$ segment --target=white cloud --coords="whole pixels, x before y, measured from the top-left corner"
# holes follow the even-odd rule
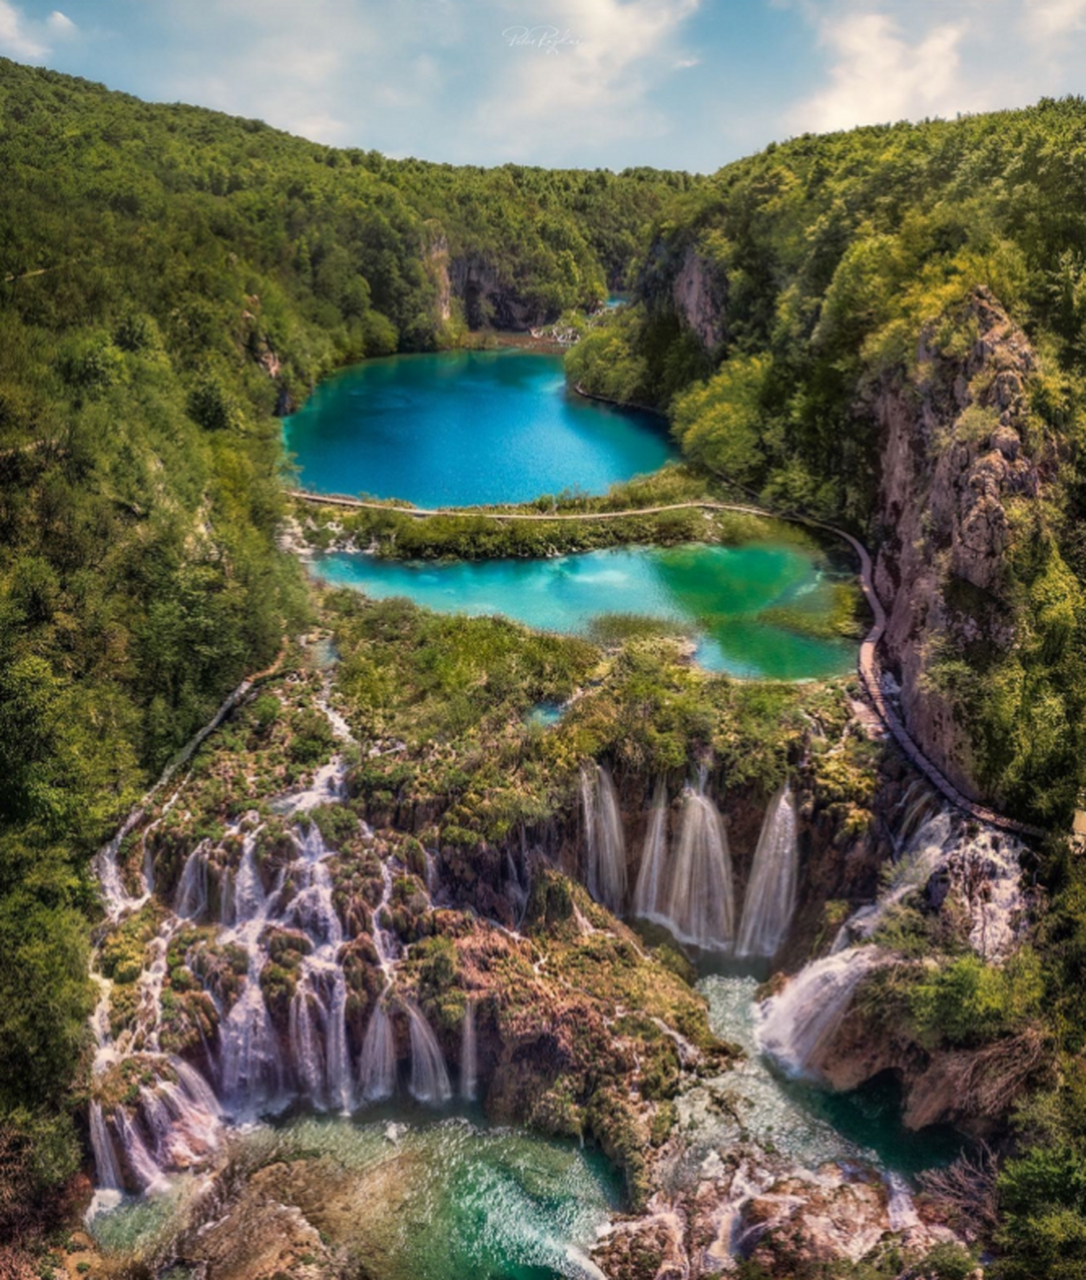
[[[381,41],[359,10],[348,10],[336,0],[309,0],[304,7],[291,0],[217,0],[218,46],[207,48],[203,8],[177,0],[168,0],[178,42],[191,41],[187,58],[177,59],[165,95],[231,112],[261,118],[278,127],[326,144],[344,144],[356,141],[359,123],[358,96],[349,92],[352,68],[377,55]]]
[[[48,53],[48,48],[33,35],[30,26],[21,10],[4,0],[0,0],[0,52],[16,59],[39,60]]]
[[[581,142],[601,143],[611,139],[660,134],[668,121],[650,105],[651,90],[672,72],[695,63],[677,45],[682,25],[698,8],[699,0],[554,0],[547,10],[549,29],[558,33],[549,52],[545,40],[530,38],[522,43],[512,43],[507,35],[523,5],[511,3],[501,6],[510,21],[501,31],[505,67],[499,64],[493,88],[480,105],[476,118],[477,128],[511,155],[552,156],[574,153]]]
[[[422,0],[394,5],[374,0],[217,0],[214,39],[210,41],[205,8],[188,0],[158,0],[163,45],[171,50],[156,87],[156,97],[176,98],[250,116],[324,142],[379,147],[383,150],[457,161],[601,162],[610,139],[661,136],[671,121],[651,100],[654,90],[695,63],[698,50],[681,47],[681,27],[701,0],[549,0],[538,13],[563,42],[549,52],[537,42],[512,45],[504,32],[525,24],[526,0],[474,0],[468,5]]]
[[[78,29],[76,24],[66,15],[58,10],[54,10],[49,16],[46,24],[49,30],[62,37],[70,36]]]
[[[822,22],[820,44],[832,53],[828,85],[792,110],[789,122],[798,131],[822,131],[844,129],[858,124],[886,122],[975,109],[979,100],[961,75],[961,52],[968,25],[964,22],[942,23],[932,27],[915,43],[908,43],[896,22],[884,13],[852,12]]]
[[[1027,30],[1033,38],[1043,41],[1053,40],[1081,29],[1086,23],[1086,0],[1023,0],[1023,15]]]

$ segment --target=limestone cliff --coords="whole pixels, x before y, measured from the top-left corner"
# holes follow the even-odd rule
[[[706,257],[700,254],[694,246],[689,246],[684,253],[679,270],[672,285],[672,300],[676,309],[688,327],[695,332],[708,352],[720,347],[725,335],[726,297],[726,282],[721,274]]]
[[[725,274],[697,244],[672,245],[660,240],[651,247],[641,268],[636,284],[636,294],[657,314],[673,312],[682,326],[695,334],[707,354],[715,353],[726,337],[728,287]]]
[[[1016,642],[1014,622],[1006,594],[1005,555],[1012,541],[1012,503],[1037,497],[1040,485],[1039,468],[1023,449],[1027,380],[1037,365],[1028,340],[989,291],[980,287],[974,293],[956,330],[969,341],[938,346],[933,325],[921,335],[914,374],[909,381],[887,377],[877,389],[871,407],[881,433],[880,482],[875,541],[878,546],[875,585],[889,613],[882,658],[899,683],[902,713],[912,734],[932,760],[967,796],[981,798],[969,736],[931,674],[943,641],[981,642],[1004,650]]]
[[[446,234],[434,225],[423,248],[423,263],[435,289],[435,318],[440,323],[445,324],[453,318],[454,301],[461,308],[464,321],[473,330],[489,327],[510,331],[523,331],[553,321],[558,314],[528,299],[499,267],[482,254],[458,252],[451,248]]]
[[[523,331],[557,319],[557,314],[523,296],[493,263],[477,254],[451,257],[448,264],[446,297],[454,297],[462,303],[465,320],[471,328],[491,327],[512,331]]]

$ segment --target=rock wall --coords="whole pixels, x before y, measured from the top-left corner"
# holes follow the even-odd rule
[[[970,300],[963,323],[975,336],[964,357],[939,352],[930,327],[921,338],[915,375],[906,386],[899,376],[880,385],[872,408],[882,435],[875,586],[889,613],[882,659],[901,685],[901,706],[906,725],[926,753],[966,796],[981,800],[968,734],[955,718],[953,708],[929,677],[943,639],[984,642],[1004,649],[1015,643],[1014,625],[1004,594],[1005,555],[1012,537],[1007,507],[1010,499],[1036,497],[1041,483],[1038,468],[1023,448],[1026,381],[1037,365],[1027,339],[987,289],[979,288]]]
[[[691,245],[685,251],[671,290],[673,304],[687,326],[694,331],[707,351],[714,351],[724,340],[727,292],[726,282],[721,273]]]
[[[492,327],[512,331],[525,331],[556,319],[557,315],[523,297],[492,263],[476,254],[450,258],[447,271],[448,287],[445,295],[459,299],[463,305],[465,318],[470,328]]]
[[[685,328],[695,333],[707,354],[714,354],[726,338],[728,287],[724,272],[698,250],[696,243],[672,244],[658,239],[650,248],[640,269],[635,285],[635,294],[657,317],[673,312]]]
[[[451,285],[449,271],[449,248],[447,238],[443,232],[436,232],[425,247],[423,256],[425,267],[437,288],[436,313],[439,321],[446,324],[451,318]]]

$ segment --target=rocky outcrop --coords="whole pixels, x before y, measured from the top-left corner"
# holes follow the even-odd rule
[[[937,767],[969,798],[982,799],[967,731],[931,675],[943,642],[982,643],[1004,650],[1017,641],[1005,595],[1005,557],[1012,540],[1011,502],[1037,497],[1041,480],[1038,467],[1025,451],[1026,383],[1037,362],[1027,339],[987,289],[977,289],[959,320],[957,333],[970,335],[966,352],[939,347],[933,325],[921,337],[915,375],[907,387],[900,380],[883,382],[872,405],[882,436],[878,517],[880,546],[874,584],[889,613],[882,657],[900,684],[901,710],[910,733]]]
[[[480,254],[453,254],[444,231],[433,227],[422,251],[424,266],[435,288],[435,317],[440,324],[452,320],[455,300],[460,304],[464,319],[471,330],[491,328],[517,332],[524,332],[557,319],[557,314],[526,299],[492,262]]]
[[[750,1143],[739,1142],[724,1150],[711,1150],[697,1169],[689,1192],[674,1199],[658,1194],[645,1217],[615,1221],[592,1255],[609,1280],[688,1280],[734,1273],[740,1260],[749,1260],[769,1276],[812,1275],[842,1264],[878,1258],[884,1251],[904,1249],[921,1256],[934,1245],[955,1238],[947,1228],[922,1222],[903,1183],[866,1165],[825,1164],[816,1170],[805,1170]]]
[[[861,1006],[855,1006],[842,1022],[835,1038],[816,1064],[819,1078],[836,1091],[849,1091],[889,1071],[901,1085],[902,1121],[907,1130],[918,1131],[933,1125],[951,1125],[980,1137],[1002,1126],[1043,1062],[1043,1044],[1039,1035],[1031,1031],[993,1042],[979,1049],[939,1049],[929,1052],[876,1020]]]
[[[463,307],[465,320],[472,330],[487,327],[520,332],[554,321],[558,314],[524,297],[489,261],[478,255],[452,257],[448,264],[448,289],[446,295],[459,299]]]
[[[687,247],[671,289],[672,300],[676,310],[690,329],[696,334],[706,350],[712,353],[724,340],[727,294],[726,283],[720,271],[692,245]]]
[[[716,354],[727,336],[728,283],[724,271],[693,241],[673,243],[659,238],[651,246],[640,268],[634,291],[638,300],[644,302],[658,320],[671,316],[676,318],[682,328],[695,333],[707,357]]]

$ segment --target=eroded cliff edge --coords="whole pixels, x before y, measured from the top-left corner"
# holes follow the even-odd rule
[[[912,371],[884,378],[868,405],[880,433],[880,483],[875,525],[877,547],[875,586],[889,614],[882,655],[884,666],[896,676],[906,725],[924,751],[964,794],[986,799],[973,739],[948,691],[938,666],[950,651],[981,643],[1000,653],[1020,643],[1007,558],[1016,537],[1029,536],[1030,509],[1040,492],[1043,470],[1030,452],[1027,390],[1038,361],[1025,335],[987,289],[977,288],[949,335],[930,324],[922,334]]]

